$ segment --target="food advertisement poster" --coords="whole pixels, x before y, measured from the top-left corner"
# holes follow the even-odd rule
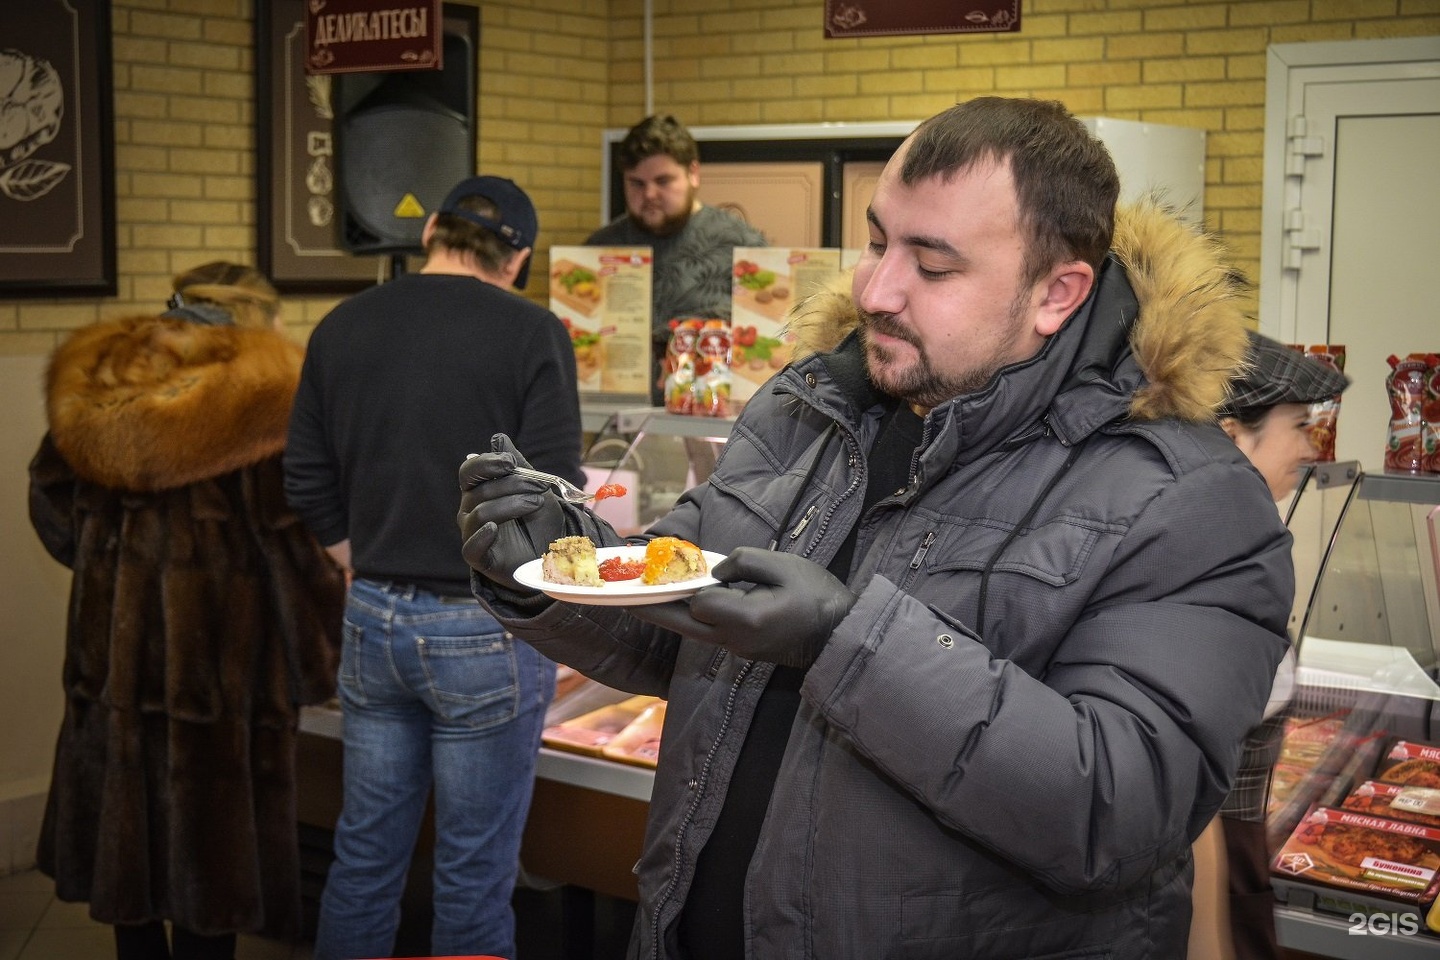
[[[550,308],[568,328],[575,351],[580,393],[589,397],[649,399],[651,374],[651,299],[653,255],[650,247],[616,248],[559,245],[550,249]]]
[[[754,395],[759,387],[791,359],[793,338],[785,331],[785,322],[791,307],[805,297],[822,289],[837,279],[841,271],[841,251],[837,248],[736,247],[733,256],[732,313],[731,332],[732,400],[743,401]]]

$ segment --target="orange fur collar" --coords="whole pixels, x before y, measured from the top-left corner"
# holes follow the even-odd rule
[[[110,488],[147,492],[178,487],[231,472],[283,451],[291,407],[303,357],[303,348],[278,331],[230,326],[205,326],[162,317],[142,316],[103,322],[77,330],[54,352],[46,375],[46,398],[50,429],[56,447],[78,476]]]

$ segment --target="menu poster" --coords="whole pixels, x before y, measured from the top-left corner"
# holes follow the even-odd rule
[[[835,248],[736,247],[733,254],[732,312],[731,328],[732,400],[743,401],[753,396],[760,386],[792,358],[793,336],[784,329],[787,315],[794,304],[832,284],[841,273],[841,249]]]
[[[621,398],[632,397],[648,402],[652,375],[651,326],[652,249],[648,247],[613,248],[581,246],[557,246],[550,249],[550,308],[569,329],[575,352],[581,396]]]

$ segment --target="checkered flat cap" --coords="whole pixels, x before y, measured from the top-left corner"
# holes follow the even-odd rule
[[[1330,399],[1348,387],[1351,380],[1336,368],[1267,337],[1251,331],[1245,372],[1231,381],[1229,397],[1221,410],[1222,417],[1240,410],[1271,407],[1283,403],[1314,403]]]

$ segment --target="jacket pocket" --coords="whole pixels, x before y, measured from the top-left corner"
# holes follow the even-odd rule
[[[1109,960],[1114,955],[1109,947],[1098,943],[1055,950],[1056,945],[1085,936],[1078,926],[1055,921],[1054,917],[1047,918],[1044,905],[1033,901],[1017,912],[1016,908],[1029,897],[1018,887],[970,898],[953,894],[907,895],[901,899],[901,935],[905,945],[904,958],[984,957],[988,960]],[[1085,939],[1101,939],[1092,934]]]
[[[983,570],[994,559],[993,571],[1020,574],[1054,587],[1066,586],[1079,580],[1105,530],[1092,522],[1063,517],[1049,520],[1010,539],[1012,528],[983,519],[944,524],[939,531],[936,544],[924,554],[926,569],[931,573]]]

